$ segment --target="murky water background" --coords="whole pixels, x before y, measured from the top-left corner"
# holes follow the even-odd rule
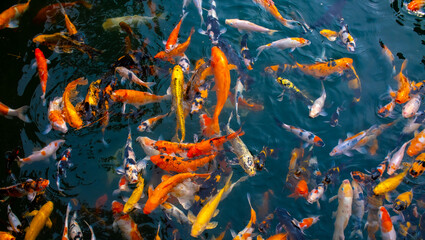
[[[269,49],[262,53],[250,74],[255,81],[245,93],[245,97],[264,103],[264,112],[242,112],[243,129],[246,133],[242,138],[253,153],[258,153],[264,145],[277,149],[278,157],[267,161],[266,165],[267,171],[263,171],[243,182],[219,205],[220,213],[214,220],[219,222],[218,228],[207,230],[205,236],[218,235],[230,221],[233,229],[237,232],[244,228],[250,216],[246,193],[251,193],[254,210],[268,212],[263,207],[263,193],[271,189],[274,193],[269,200],[269,212],[279,206],[289,209],[293,216],[298,219],[313,215],[321,215],[319,223],[306,231],[308,239],[330,239],[333,232],[331,213],[337,209],[337,202],[322,201],[320,210],[314,205],[310,205],[303,199],[287,198],[290,193],[284,186],[291,150],[300,145],[300,141],[291,134],[276,126],[274,116],[289,124],[309,130],[320,136],[326,143],[326,147],[313,149],[318,159],[320,169],[323,173],[332,166],[343,164],[344,168],[337,184],[330,187],[326,193],[327,198],[336,194],[340,182],[349,176],[349,171],[369,169],[378,165],[390,150],[396,147],[399,134],[407,121],[403,120],[379,136],[379,150],[375,156],[356,154],[352,157],[340,156],[332,158],[328,155],[340,138],[345,139],[347,132],[356,133],[375,124],[387,123],[392,120],[382,119],[376,115],[377,107],[388,102],[380,99],[390,86],[397,89],[397,82],[393,79],[392,68],[381,53],[380,38],[396,56],[395,64],[398,73],[404,57],[408,60],[406,74],[410,80],[423,81],[425,57],[425,27],[421,18],[408,14],[400,1],[347,1],[341,10],[341,14],[355,39],[357,46],[355,53],[350,53],[342,46],[328,41],[317,32],[302,33],[300,29],[291,30],[283,27],[269,14],[250,1],[231,1],[217,0],[217,14],[223,27],[225,18],[245,19],[269,28],[282,30],[272,35],[254,33],[249,36],[248,45],[253,56],[258,46],[286,37],[303,37],[312,41],[311,45],[294,51],[293,55],[299,63],[312,63],[325,51],[325,56],[330,59],[349,57],[354,60],[354,66],[362,82],[362,101],[340,114],[340,127],[332,128],[325,122],[340,104],[345,101],[349,105],[353,95],[347,84],[338,76],[331,76],[325,83],[327,95],[326,105],[327,117],[309,118],[306,106],[301,101],[291,101],[286,96],[282,102],[276,101],[281,89],[272,76],[264,74],[264,67],[275,64],[294,63],[287,51]],[[18,29],[5,29],[0,31],[0,100],[13,109],[22,105],[30,105],[29,115],[33,122],[29,124],[16,120],[0,118],[0,154],[22,145],[25,157],[53,140],[64,138],[67,142],[59,149],[58,155],[68,147],[72,148],[71,160],[75,165],[64,182],[65,196],[59,194],[55,185],[55,160],[13,168],[15,175],[22,179],[39,177],[48,178],[51,182],[45,197],[55,203],[55,209],[51,216],[54,223],[52,230],[44,229],[38,239],[58,239],[62,233],[66,204],[72,198],[77,198],[84,207],[93,212],[96,199],[107,193],[108,201],[98,219],[81,210],[79,221],[88,239],[89,233],[82,219],[92,223],[98,239],[120,239],[120,233],[114,233],[111,227],[113,219],[110,210],[112,200],[119,200],[111,193],[117,187],[120,176],[115,173],[115,168],[122,164],[122,152],[128,132],[127,121],[131,127],[134,140],[140,135],[157,139],[161,134],[165,140],[174,136],[175,117],[168,117],[151,133],[140,133],[135,130],[141,120],[169,111],[171,103],[151,104],[144,107],[146,114],[140,119],[125,119],[113,118],[106,131],[105,138],[109,145],[105,147],[101,141],[102,134],[98,126],[77,131],[71,130],[64,136],[55,131],[45,135],[40,134],[48,126],[47,107],[43,107],[40,100],[41,90],[35,68],[31,67],[35,60],[33,37],[40,33],[52,33],[66,30],[64,22],[59,15],[57,24],[35,25],[31,20],[41,8],[56,1],[33,0]],[[84,35],[88,44],[105,51],[96,62],[77,51],[72,54],[57,54],[41,46],[45,55],[50,61],[46,96],[49,101],[62,94],[67,83],[83,75],[91,82],[101,77],[115,60],[124,54],[124,33],[116,31],[106,32],[101,27],[106,18],[130,15],[152,16],[146,1],[93,1],[93,9],[89,10],[79,6],[68,11],[71,20]],[[182,1],[155,1],[158,20],[133,30],[143,38],[149,38],[148,52],[153,55],[163,48],[162,41],[166,39],[180,18]],[[292,1],[275,1],[276,6],[284,16],[301,15],[310,26],[320,18],[335,1]],[[163,239],[171,239],[173,229],[178,228],[183,239],[187,238],[189,229],[168,221],[160,210],[148,216],[136,211],[132,215],[145,239],[153,239],[158,222],[162,223],[161,232]],[[283,74],[314,99],[319,97],[321,92],[320,81],[296,71]],[[186,54],[193,63],[200,58],[210,58],[211,44],[207,36],[195,33]],[[194,4],[189,4],[189,13],[180,30],[180,41],[186,40],[192,26],[199,27],[200,20]],[[164,94],[170,83],[170,74],[157,77],[148,76],[148,80],[157,82],[153,93]],[[200,133],[198,115],[193,116],[186,121],[187,141],[192,141],[193,134]],[[222,37],[229,41],[238,52],[242,35],[235,29],[229,27]],[[26,199],[20,199],[11,203],[15,213],[19,216],[33,207]],[[138,160],[146,156],[139,145],[134,141],[133,146]],[[339,21],[335,16],[325,28],[339,30]],[[220,122],[225,123],[232,109],[228,108],[222,111]],[[245,175],[240,166],[233,166],[235,179]],[[14,5],[16,1],[2,0],[0,11]],[[2,186],[8,185],[3,170],[0,174]],[[7,220],[3,205],[0,210],[2,222]],[[207,108],[211,110],[215,103],[214,96],[208,103]],[[231,72],[233,88],[238,73]],[[346,237],[350,233],[352,226],[351,220],[346,230]],[[159,63],[165,70],[173,66],[166,63]],[[86,92],[87,87],[79,87],[82,97]],[[146,180],[159,171],[152,169]],[[202,7],[209,9],[209,3],[205,0]],[[399,191],[408,190],[409,186],[403,185]],[[396,112],[401,114],[401,107],[397,105]],[[120,106],[114,106],[114,111],[120,111]],[[102,225],[99,219],[104,219],[106,226]],[[228,151],[227,156],[233,158],[233,154]],[[233,122],[232,127],[237,129],[237,124]],[[422,176],[416,182],[423,182]],[[5,230],[5,225],[1,225],[1,230]],[[231,237],[227,232],[226,239]]]

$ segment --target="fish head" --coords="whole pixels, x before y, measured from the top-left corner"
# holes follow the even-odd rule
[[[355,51],[355,42],[348,42],[346,46],[348,51],[353,52]]]
[[[225,24],[232,26],[235,21],[234,19],[226,19],[225,22]]]
[[[409,205],[407,201],[399,200],[397,198],[393,205],[393,209],[397,211],[402,211],[406,209]]]
[[[123,204],[119,202],[114,200],[112,203],[112,212],[114,215],[117,214],[121,213],[123,211],[124,207],[124,205]]]
[[[305,197],[307,197],[308,191],[308,187],[307,182],[303,179],[299,181],[296,187],[296,188],[295,192],[299,195]]]
[[[253,176],[256,175],[256,170],[253,157],[250,153],[249,155],[244,155],[242,158],[243,166],[242,166],[245,171],[249,176]]]
[[[409,95],[410,91],[402,89],[399,89],[399,91],[397,91],[396,95],[395,102],[399,104],[402,104],[408,101],[409,99],[410,101],[410,97]]]
[[[353,195],[353,190],[349,180],[347,179],[345,179],[341,185],[339,189],[338,196],[343,197],[352,197]]]
[[[151,139],[147,137],[137,137],[136,140],[141,146],[147,155],[150,156],[156,155],[160,154],[160,153],[155,146],[156,141]]]
[[[324,147],[325,145],[324,141],[320,138],[317,136],[315,136],[313,140],[315,145],[319,147]]]
[[[353,65],[353,59],[349,58],[343,58],[341,59],[340,60],[341,66],[343,66],[345,68],[351,68]]]
[[[54,129],[63,133],[67,133],[68,129],[66,124],[65,121],[60,121],[62,122],[53,122],[52,127]]]
[[[413,177],[415,178],[419,176],[424,172],[425,168],[425,161],[417,160],[416,160],[413,164],[410,170],[409,169],[409,174]]]
[[[34,190],[37,191],[41,191],[43,190],[49,186],[49,180],[40,178],[41,179],[36,180],[35,183]]]
[[[146,131],[147,127],[148,129],[148,123],[149,122],[145,121],[143,122],[139,125],[137,129],[138,129],[139,132],[143,132]]]
[[[44,42],[45,40],[44,36],[41,34],[33,38],[33,42],[39,44]],[[1,29],[4,27],[0,25],[0,29]]]
[[[418,141],[412,141],[408,148],[406,152],[411,157],[416,155],[420,153],[423,149],[425,145],[425,138],[421,136],[419,136]],[[414,140],[416,140],[415,138]]]
[[[138,182],[138,170],[136,165],[127,163],[125,169],[125,174],[130,184],[134,184]]]

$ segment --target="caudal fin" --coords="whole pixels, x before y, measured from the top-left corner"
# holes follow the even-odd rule
[[[157,84],[155,83],[157,82],[146,82],[146,86],[149,91],[152,92],[153,92],[151,88],[152,87]]]
[[[207,114],[204,114],[200,115],[200,123],[203,134],[205,136],[209,137],[214,135],[219,134],[220,131],[218,121],[216,122],[211,118],[206,115]]]
[[[27,123],[31,122],[27,115],[26,114],[27,110],[28,112],[29,106],[24,106],[22,107],[21,107],[15,110],[16,112],[16,117],[17,117],[23,121]]]
[[[255,61],[256,61],[263,50],[269,48],[270,46],[270,44],[265,44],[267,45],[263,45],[257,48],[257,52],[258,51],[256,58],[255,56]]]

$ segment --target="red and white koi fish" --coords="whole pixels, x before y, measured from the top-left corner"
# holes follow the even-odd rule
[[[304,141],[305,141],[309,144],[315,145],[316,146],[323,147],[325,144],[323,140],[322,139],[311,132],[307,131],[303,129],[288,125],[275,118],[275,119],[279,126],[283,127],[286,130],[292,133]]]
[[[112,212],[114,217],[113,228],[116,232],[117,231],[119,227],[120,230],[123,238],[129,240],[141,240],[143,239],[137,227],[137,225],[130,216],[129,214],[124,214],[123,211],[124,206],[123,204],[113,200],[112,205]]]
[[[408,143],[410,143],[410,140],[409,140],[402,145],[398,151],[393,154],[389,161],[388,165],[387,174],[390,175],[394,174],[396,170],[400,168],[400,165],[404,157],[405,150]]]
[[[379,215],[381,231],[381,236],[383,240],[395,240],[396,238],[396,233],[389,214],[385,207],[381,206],[379,210]]]
[[[43,134],[47,134],[52,128],[65,134],[68,130],[65,119],[65,117],[62,110],[63,108],[63,104],[62,97],[56,97],[54,100],[49,103],[48,112],[48,117],[50,124],[47,128],[43,133]]]
[[[48,159],[50,157],[54,157],[52,158],[56,159],[56,152],[65,141],[66,140],[55,140],[50,143],[45,147],[39,151],[37,151],[33,152],[30,156],[23,158],[19,158],[19,161],[22,163],[27,163],[44,160],[44,159]]]
[[[321,183],[313,189],[309,194],[307,198],[307,202],[311,204],[314,204],[312,203],[317,202],[317,206],[320,208],[319,198],[320,199],[322,198],[324,193],[326,189],[325,190],[325,185],[322,183]]]
[[[21,223],[17,216],[13,213],[11,208],[9,204],[7,207],[7,213],[10,227],[9,225],[7,228],[10,232],[11,231],[18,233],[22,232],[23,230],[22,224]]]
[[[265,45],[263,45],[257,48],[258,53],[256,57],[257,59],[258,57],[264,49],[267,49],[275,47],[283,50],[286,49],[290,48],[291,50],[291,52],[295,50],[295,48],[297,48],[310,45],[311,42],[309,40],[302,38],[284,38]]]
[[[0,115],[2,115],[6,117],[6,118],[17,117],[23,121],[27,123],[31,122],[30,121],[30,120],[26,114],[25,114],[29,108],[28,106],[24,106],[17,109],[12,109],[0,102]]]
[[[297,220],[293,219],[295,225],[301,229],[301,231],[302,231],[310,227],[314,224],[318,222],[319,220],[319,216],[316,216],[312,217],[302,219],[299,223]]]
[[[42,51],[38,48],[35,49],[35,54],[36,62],[38,73],[40,79],[40,83],[42,90],[42,94],[41,98],[43,102],[43,106],[45,106],[46,102],[45,95],[46,91],[46,87],[48,78],[48,72],[47,67],[48,59],[47,61]]]
[[[19,26],[19,21],[24,12],[26,12],[29,6],[31,0],[29,0],[27,3],[23,4],[17,4],[7,9],[1,13],[0,14],[0,29],[9,28],[18,28]]]
[[[115,68],[115,70],[122,78],[121,82],[124,82],[126,79],[131,81],[137,84],[146,87],[151,93],[152,91],[151,87],[155,85],[157,83],[153,82],[145,82],[139,78],[130,70],[124,67],[120,66],[120,67]]]

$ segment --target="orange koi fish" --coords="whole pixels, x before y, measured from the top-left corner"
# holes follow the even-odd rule
[[[214,74],[215,87],[217,98],[217,103],[215,109],[214,114],[212,119],[205,115],[201,115],[201,121],[203,120],[205,124],[206,128],[203,132],[206,136],[210,136],[220,133],[219,120],[219,116],[228,97],[228,92],[229,94],[231,80],[230,76],[230,72],[227,59],[225,55],[218,47],[214,46],[211,51],[211,67]]]
[[[244,134],[244,133],[241,128],[239,130],[235,132],[221,137],[217,137],[206,140],[204,140],[195,144],[194,145],[194,146],[189,149],[187,153],[187,157],[192,158],[198,156],[204,155],[211,154],[211,152],[216,151],[226,142]]]
[[[391,102],[382,107],[378,110],[378,115],[383,118],[389,117],[392,114],[396,104],[395,105],[395,100],[396,99],[392,98]]]
[[[123,238],[125,239],[136,240],[143,240],[143,239],[137,227],[137,225],[134,221],[130,216],[129,214],[124,214],[123,212],[124,206],[123,204],[113,200],[112,205],[112,212],[114,217],[114,221],[113,223],[114,229],[118,228],[121,230]]]
[[[7,9],[1,13],[0,14],[0,29],[9,28],[18,28],[19,26],[19,19],[28,8],[31,1],[32,0],[29,0],[27,3],[23,4],[17,4]]]
[[[396,239],[396,233],[390,216],[388,212],[384,206],[381,206],[379,210],[379,214],[380,224],[381,229],[382,239],[387,239],[389,240]]]
[[[167,53],[169,52],[176,47],[177,42],[178,38],[178,36],[182,22],[186,16],[187,16],[188,12],[184,14],[178,23],[170,34],[168,40],[166,41],[165,48],[165,52]]]
[[[61,11],[64,16],[65,20],[65,25],[69,34],[70,37],[78,41],[79,42],[84,43],[83,39],[82,38],[78,33],[78,31],[74,24],[73,24],[69,18],[69,17],[66,13],[65,9],[61,6]]]
[[[43,106],[45,106],[46,102],[45,98],[46,88],[48,78],[47,61],[42,51],[38,48],[36,48],[35,51],[35,55],[38,73],[43,94],[42,94],[41,98],[43,101]]]
[[[425,150],[425,130],[423,130],[419,133],[412,139],[410,144],[406,152],[410,157],[416,156],[417,155],[423,151]]]
[[[294,193],[291,194],[287,197],[292,197],[296,199],[299,197],[302,197],[307,198],[309,191],[308,192],[308,187],[307,182],[303,179],[301,179],[298,183],[295,188]]]
[[[412,0],[407,6],[407,8],[411,11],[418,11],[425,6],[425,0]]]
[[[273,18],[274,17],[281,23],[286,27],[290,28],[290,29],[294,28],[294,24],[298,23],[298,22],[294,20],[290,20],[283,18],[281,14],[280,14],[273,1],[274,0],[253,0],[253,2],[259,5],[267,11],[272,14]]]
[[[178,57],[183,56],[185,51],[186,51],[190,44],[192,36],[196,29],[192,28],[189,36],[187,40],[183,43],[176,46],[172,49],[169,50],[169,52],[163,51],[160,52],[155,55],[154,58],[157,58],[165,61],[169,61],[170,63],[175,64],[175,62],[174,58]]]
[[[394,74],[396,70],[395,69],[394,60],[394,56],[388,47],[380,40],[379,39],[379,43],[382,49],[382,52],[391,65],[392,65],[393,69],[393,74]]]
[[[32,201],[38,193],[43,191],[47,188],[49,184],[49,180],[40,178],[36,180],[29,179],[25,182],[6,187],[0,188],[0,195],[20,198],[21,197],[27,196],[28,200]]]
[[[170,95],[159,96],[145,92],[134,90],[120,89],[112,92],[111,97],[111,99],[115,102],[120,102],[124,104],[123,107],[123,112],[124,112],[126,104],[130,104],[135,106],[137,107],[151,103],[159,102],[165,99],[170,99]]]
[[[407,64],[407,60],[405,60],[402,64],[399,74],[393,79],[397,80],[399,83],[399,88],[397,92],[395,94],[395,102],[399,104],[402,104],[410,100],[410,93],[411,87],[409,79],[402,73],[405,69]]]
[[[92,5],[87,2],[82,0],[78,0],[78,1],[62,3],[57,3],[49,5],[41,9],[34,18],[33,21],[38,24],[41,24],[48,20],[52,22],[54,22],[55,17],[59,12],[61,8],[61,6],[66,9],[69,8],[73,7],[75,5],[82,5],[88,9],[92,9]]]
[[[231,231],[231,235],[232,233],[233,240],[248,240],[252,239],[253,232],[255,228],[252,226],[256,224],[256,222],[257,218],[256,213],[252,206],[249,193],[247,193],[248,202],[251,210],[251,216],[249,221],[246,227],[236,235],[236,234],[232,229]]]
[[[7,117],[5,118],[17,117],[23,121],[28,123],[31,121],[25,113],[28,111],[29,107],[28,106],[24,106],[17,109],[12,109],[0,102],[0,115]]]
[[[175,172],[179,173],[194,172],[199,168],[205,165],[211,161],[216,157],[217,153],[213,153],[213,154],[203,157],[196,159],[185,159],[181,157],[162,155],[155,155],[150,157],[151,162],[160,168],[168,172]]]
[[[168,199],[168,193],[176,186],[180,183],[189,178],[200,177],[205,178],[211,175],[209,174],[205,174],[185,173],[181,173],[171,177],[166,175],[165,174],[162,178],[163,181],[153,190],[151,185],[149,188],[148,193],[148,199],[143,210],[144,214],[149,214]]]
[[[83,126],[83,122],[80,115],[77,112],[74,106],[71,102],[72,95],[73,96],[75,96],[78,92],[75,90],[78,85],[86,85],[88,84],[88,80],[82,77],[75,80],[68,84],[64,91],[62,99],[64,104],[63,111],[65,117],[65,121],[72,127],[78,129],[79,129]]]

